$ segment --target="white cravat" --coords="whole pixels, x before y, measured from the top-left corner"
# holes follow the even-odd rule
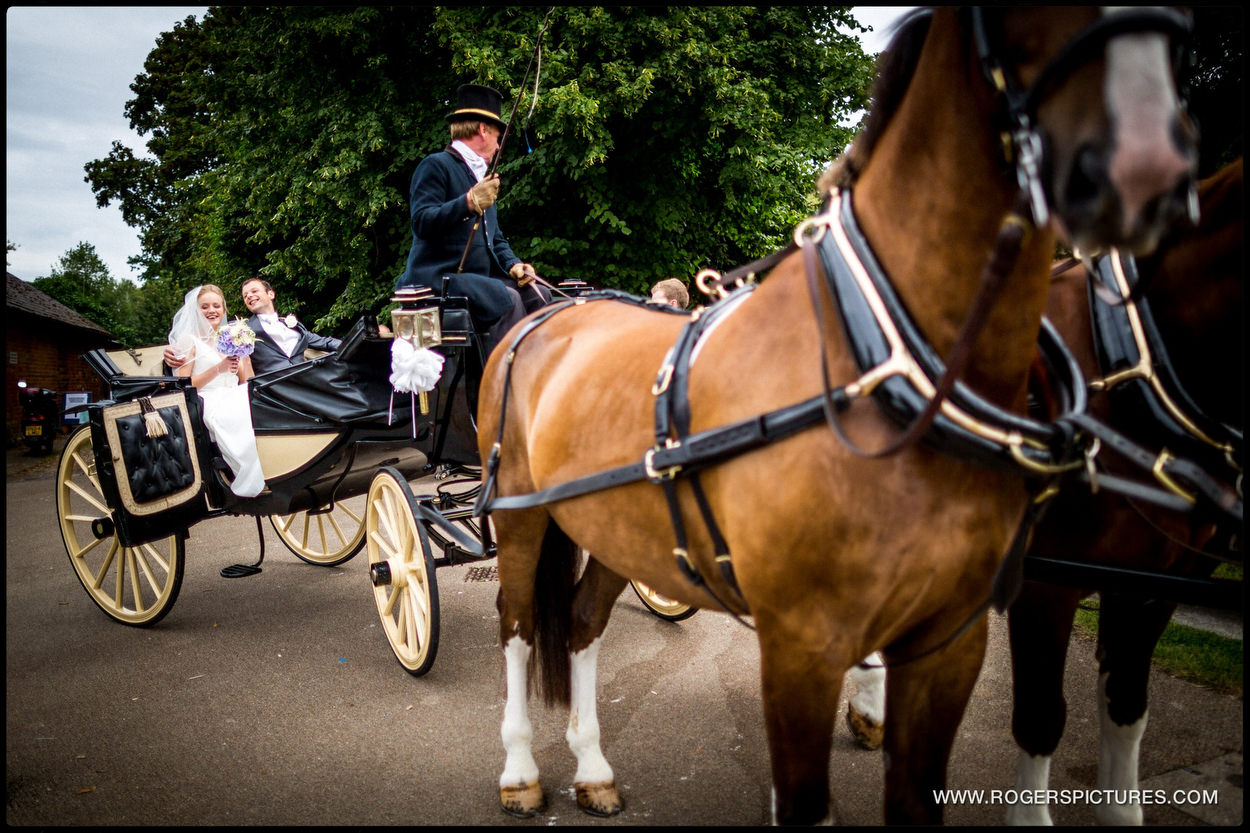
[[[488,162],[474,151],[466,144],[460,140],[454,140],[451,145],[461,156],[468,165],[475,176],[478,183],[484,178],[488,168]]]
[[[285,354],[289,357],[297,344],[299,337],[297,332],[280,321],[276,313],[270,314],[259,314],[263,328]]]
[[[452,146],[461,156],[470,168],[477,181],[481,182],[484,178],[488,168],[488,162],[461,140],[453,140]],[[490,229],[483,222],[484,238],[489,247],[491,240]]]

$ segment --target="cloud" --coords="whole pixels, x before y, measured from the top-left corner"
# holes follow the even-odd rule
[[[141,251],[135,231],[124,224],[116,205],[99,210],[85,178],[84,164],[107,156],[115,139],[142,154],[145,141],[131,130],[123,109],[133,94],[130,87],[159,36],[190,15],[201,18],[208,7],[17,7],[6,10],[6,239],[18,245],[18,251],[6,254],[7,270],[28,281],[48,275],[65,253],[83,241],[93,245],[115,278],[133,278],[127,259]]]

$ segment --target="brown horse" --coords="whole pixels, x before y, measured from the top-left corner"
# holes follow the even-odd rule
[[[1157,256],[1137,263],[1150,309],[1175,370],[1190,397],[1209,418],[1241,431],[1244,424],[1244,368],[1241,336],[1244,308],[1242,163],[1240,159],[1199,184],[1202,220],[1196,229],[1162,244]],[[1101,493],[1084,499],[1061,495],[1036,533],[1030,554],[1062,559],[1079,556],[1083,562],[1185,576],[1208,576],[1216,561],[1194,555],[1195,550],[1219,548],[1211,526]],[[1021,751],[1016,785],[1022,789],[1046,789],[1050,762],[1062,734],[1065,720],[1063,672],[1077,602],[1090,591],[1029,580],[1009,613],[1014,685],[1013,733]],[[1177,605],[1140,594],[1102,591],[1097,646],[1102,739],[1097,787],[1136,792],[1138,751],[1147,720],[1149,669],[1154,648]],[[1092,342],[1084,266],[1057,275],[1045,312],[1065,336],[1088,379],[1101,377]],[[1144,409],[1118,407],[1108,394],[1091,397],[1091,410],[1131,437],[1145,435],[1150,417]],[[1094,810],[1102,823],[1142,824],[1142,805],[1131,802],[1099,804]],[[1048,824],[1051,820],[1045,803],[1012,807],[1007,818],[1013,823]]]
[[[1242,330],[1244,308],[1243,241],[1243,164],[1240,158],[1197,184],[1202,218],[1197,227],[1175,229],[1152,256],[1137,260],[1142,288],[1175,373],[1207,419],[1240,430],[1244,424]],[[1101,493],[1061,495],[1036,530],[1031,555],[1155,573],[1197,577],[1209,573],[1216,560],[1194,556],[1202,547],[1220,553],[1210,524]],[[1014,684],[1013,733],[1021,749],[1016,787],[1031,794],[1048,787],[1049,762],[1063,732],[1066,708],[1062,687],[1068,642],[1078,601],[1092,591],[1039,581],[1028,581],[1009,612]],[[1102,735],[1097,787],[1136,793],[1138,751],[1146,723],[1148,672],[1154,647],[1177,605],[1128,593],[1103,592],[1097,652],[1102,677],[1099,694]],[[1054,276],[1045,312],[1071,349],[1087,380],[1102,378],[1094,342],[1085,266],[1069,265]],[[850,699],[847,718],[857,742],[869,749],[881,745],[885,669],[875,654],[849,675],[857,693]],[[1090,409],[1125,434],[1147,443],[1156,439],[1148,410],[1115,405],[1109,395],[1095,394]],[[1142,823],[1140,802],[1096,804],[1094,813],[1103,823]],[[1011,805],[1007,820],[1021,824],[1050,824],[1046,803]],[[1212,468],[1234,478],[1245,461],[1226,468],[1214,447],[1207,456]]]
[[[943,787],[950,748],[983,658],[986,628],[982,610],[995,572],[1029,498],[1020,477],[913,444],[882,460],[853,454],[834,432],[814,426],[699,471],[700,502],[686,473],[654,464],[681,443],[657,441],[655,401],[645,392],[667,392],[670,379],[656,377],[689,318],[598,299],[546,309],[521,323],[485,368],[478,422],[483,461],[483,509],[493,512],[499,558],[501,638],[507,663],[501,803],[512,814],[534,814],[545,801],[531,749],[527,669],[535,658],[549,697],[572,704],[567,739],[579,762],[574,780],[580,807],[604,816],[622,808],[613,772],[600,750],[595,681],[598,647],[615,599],[632,578],[675,600],[752,618],[760,649],[763,703],[772,768],[774,821],[811,824],[829,817],[829,757],[838,691],[845,670],[873,650],[912,660],[890,671],[885,809],[887,821],[934,822],[942,815],[933,790]],[[1159,15],[1116,17],[1108,30],[1098,8],[998,8],[984,12],[943,7],[908,21],[887,51],[868,124],[844,167],[846,193],[852,181],[859,226],[919,329],[939,354],[950,355],[978,290],[976,279],[1001,232],[1029,224],[1009,217],[1023,190],[1039,214],[1047,206],[1087,250],[1112,245],[1148,250],[1179,210],[1192,175],[1193,143],[1178,109]],[[713,429],[820,397],[829,385],[861,376],[836,324],[833,300],[813,263],[812,236],[704,332],[684,383],[692,433]],[[1024,413],[1027,377],[1048,287],[1053,236],[1044,224],[1024,237],[963,370],[963,380],[998,407]],[[642,460],[647,479],[535,505],[507,501]],[[1048,159],[1019,175],[1004,163],[1000,115],[1010,111],[986,76],[996,57],[1010,61],[992,74],[1024,109],[1012,158],[1033,165],[1032,152],[1044,146]],[[878,449],[897,434],[874,406],[857,402],[837,416],[848,441]],[[834,236],[840,228],[831,210],[815,224]],[[592,556],[577,579],[578,545]],[[686,543],[673,553],[679,523]]]

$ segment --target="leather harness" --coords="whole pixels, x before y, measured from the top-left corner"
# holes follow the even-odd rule
[[[639,461],[521,495],[495,495],[515,353],[529,334],[569,306],[605,301],[641,304],[641,300],[618,292],[596,292],[550,305],[520,326],[508,349],[498,435],[488,458],[474,514],[534,507],[634,482],[649,481],[664,489],[677,541],[673,552],[682,571],[736,617],[731,606],[715,594],[689,560],[675,482],[680,478],[688,481],[712,543],[723,580],[746,608],[733,577],[731,558],[698,478],[700,470],[826,422],[850,449],[862,455],[840,431],[837,415],[857,399],[870,395],[890,420],[909,427],[891,446],[866,457],[893,453],[917,441],[954,456],[1024,475],[1036,488],[995,580],[992,597],[955,633],[926,653],[936,650],[964,631],[992,603],[1002,611],[1016,598],[1023,578],[1023,559],[1032,531],[1064,478],[1132,495],[1172,509],[1189,512],[1199,496],[1241,523],[1241,498],[1194,463],[1167,455],[1154,455],[1085,414],[1085,384],[1076,362],[1044,319],[1038,345],[1060,395],[1060,416],[1049,423],[1009,413],[984,400],[957,381],[998,287],[1010,271],[1023,236],[1049,219],[1040,179],[1041,143],[1031,123],[1046,89],[1090,58],[1110,38],[1128,31],[1162,31],[1176,38],[1188,32],[1189,20],[1176,12],[1132,10],[1100,21],[1078,35],[1029,88],[1022,90],[997,59],[1001,51],[980,7],[973,9],[970,22],[985,75],[1006,101],[1019,191],[1017,209],[1006,218],[982,279],[982,287],[946,366],[920,335],[871,253],[855,221],[849,192],[832,194],[826,211],[802,224],[787,248],[717,280],[721,287],[745,279],[727,298],[754,290],[753,276],[801,250],[817,318],[821,315],[820,293],[831,292],[851,351],[862,375],[855,383],[834,388],[830,383],[822,349],[823,392],[813,398],[745,420],[691,434],[687,384],[694,350],[716,320],[737,306],[723,301],[691,317],[656,374],[654,444]],[[1100,443],[1107,443],[1149,471],[1165,488],[1094,472]]]
[[[875,259],[855,221],[849,193],[834,193],[827,211],[818,216],[826,233],[795,244],[808,253],[808,280],[818,280],[833,294],[848,344],[862,375],[860,379],[780,409],[727,425],[691,433],[688,383],[694,350],[713,325],[736,308],[734,300],[755,290],[755,282],[746,282],[717,303],[693,315],[660,366],[652,392],[655,397],[654,444],[635,462],[521,495],[496,495],[496,484],[513,361],[523,341],[543,323],[571,306],[605,301],[643,305],[640,298],[613,291],[594,292],[549,306],[517,330],[508,348],[499,433],[487,461],[475,514],[535,507],[635,482],[648,481],[664,489],[677,540],[673,552],[683,573],[731,612],[733,607],[714,594],[688,557],[684,523],[677,501],[677,480],[687,480],[714,547],[715,559],[726,585],[738,596],[730,555],[697,476],[701,470],[829,421],[836,431],[835,415],[859,398],[870,395],[889,419],[897,425],[915,424],[919,413],[932,406],[946,368],[910,318]],[[1221,510],[1241,520],[1241,499],[1190,460],[1150,453],[1086,414],[1085,382],[1074,358],[1044,318],[1038,345],[1060,400],[1061,415],[1048,423],[1000,409],[957,381],[947,386],[950,394],[938,406],[921,441],[935,450],[996,469],[1014,472],[1040,484],[995,580],[993,603],[1002,611],[1015,599],[1022,576],[1021,562],[1034,524],[1041,518],[1062,477],[1122,493],[1178,511],[1190,511],[1195,503],[1174,485],[1183,481]],[[1164,488],[1093,471],[1100,443],[1109,444],[1154,475]]]

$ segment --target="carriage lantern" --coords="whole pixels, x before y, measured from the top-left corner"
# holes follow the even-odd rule
[[[442,337],[438,299],[428,286],[397,290],[391,301],[400,305],[390,313],[395,338],[404,339],[418,349],[435,347],[442,343]],[[428,393],[423,391],[419,395],[420,411],[424,415],[429,413]]]

